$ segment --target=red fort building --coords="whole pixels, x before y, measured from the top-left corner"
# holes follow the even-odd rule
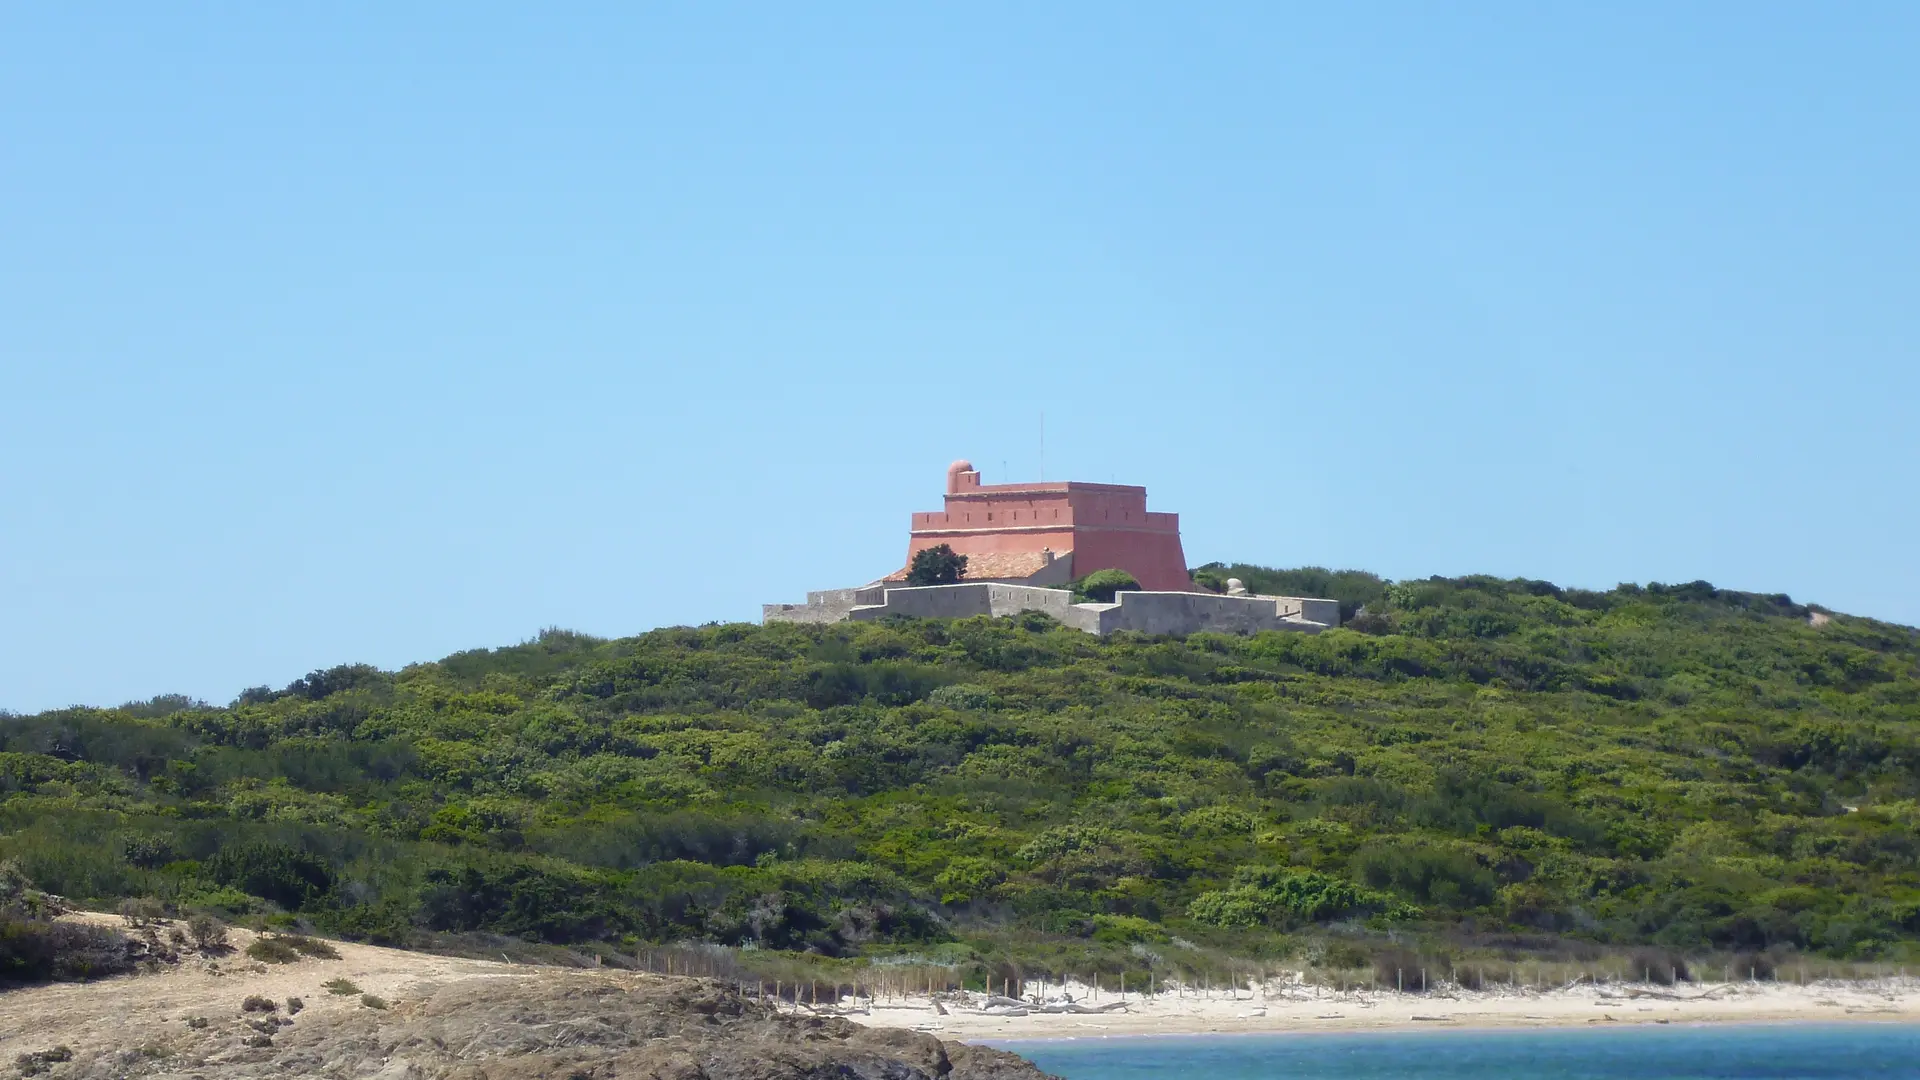
[[[1181,545],[1178,514],[1148,511],[1145,487],[1066,481],[985,485],[971,463],[961,460],[948,467],[944,510],[913,513],[907,555],[908,565],[917,552],[943,544],[968,559],[964,580],[1033,584],[1062,584],[1103,569],[1125,570],[1148,591],[1187,591],[1193,589]],[[884,580],[904,580],[904,567]]]
[[[961,618],[1041,612],[1067,626],[1100,635],[1124,631],[1154,635],[1180,635],[1202,630],[1250,634],[1278,630],[1315,633],[1339,624],[1339,603],[1330,599],[1256,595],[1231,578],[1222,594],[1197,587],[1186,570],[1177,514],[1148,511],[1144,487],[1066,481],[985,485],[970,462],[956,460],[947,471],[944,509],[912,514],[905,567],[865,586],[809,592],[805,604],[763,604],[764,623],[827,623],[890,618]],[[959,583],[912,587],[904,581],[915,554],[944,544],[967,560]],[[1107,568],[1126,571],[1142,588],[1116,593],[1110,602],[1088,601],[1062,586]]]

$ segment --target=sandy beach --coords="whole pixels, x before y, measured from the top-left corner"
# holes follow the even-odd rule
[[[1733,1023],[1847,1021],[1920,1022],[1920,978],[1893,978],[1866,982],[1834,981],[1802,985],[1761,982],[1666,986],[1585,984],[1550,990],[1435,991],[1427,994],[1339,990],[1303,985],[1270,985],[1267,989],[1125,996],[1071,984],[1064,989],[1078,1007],[1104,1009],[1099,1013],[1045,1012],[1010,1007],[982,1008],[984,994],[942,1000],[943,1016],[926,997],[879,1001],[846,1014],[864,1023],[915,1028],[947,1038],[1000,1040],[1113,1036],[1428,1028],[1486,1028],[1723,1022]],[[1053,988],[1053,1002],[1064,1006],[1059,987]]]
[[[1684,983],[1677,986],[1585,982],[1551,991],[1508,986],[1476,992],[1437,989],[1429,994],[1337,989],[1278,979],[1258,988],[1177,989],[1150,996],[1079,984],[1029,985],[1021,1001],[968,993],[924,994],[843,1001],[839,1006],[782,1004],[781,1009],[806,1015],[840,1015],[864,1025],[916,1029],[946,1040],[979,1041],[1153,1035],[1656,1024],[1803,1022],[1920,1022],[1920,978],[1894,976],[1862,981]],[[247,995],[304,999],[303,1018],[328,1018],[363,1008],[359,993],[378,995],[400,1015],[414,1010],[439,987],[484,981],[503,1002],[556,986],[633,988],[672,977],[606,968],[552,968],[426,954],[334,941],[339,957],[268,965],[245,956],[257,934],[235,927],[231,952],[217,959],[194,958],[156,974],[17,988],[0,993],[0,1060],[59,1043],[81,1048],[105,1042],[165,1046],[196,1017],[230,1018]],[[112,924],[115,916],[78,913],[68,918]],[[328,983],[349,980],[352,993],[329,993]]]

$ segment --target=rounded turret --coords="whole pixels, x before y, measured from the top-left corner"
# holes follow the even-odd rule
[[[947,470],[947,492],[952,493],[979,487],[979,475],[968,460],[961,459],[953,462]]]

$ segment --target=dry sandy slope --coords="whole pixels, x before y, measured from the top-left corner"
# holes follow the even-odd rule
[[[64,983],[0,992],[0,1062],[10,1062],[19,1054],[65,1044],[75,1049],[106,1036],[122,1044],[164,1046],[186,1030],[189,1018],[206,1017],[213,1025],[240,1028],[240,1003],[250,995],[266,996],[283,1004],[290,996],[304,1001],[303,1019],[363,1010],[359,997],[329,994],[322,984],[341,977],[403,1009],[435,986],[466,979],[496,979],[504,989],[536,977],[548,969],[460,959],[333,941],[341,960],[304,959],[293,964],[269,965],[247,959],[243,951],[257,935],[235,928],[231,933],[233,952],[215,959],[192,958],[160,974],[117,978],[94,983]],[[118,927],[119,918],[81,913],[71,917]]]
[[[350,1080],[498,1080],[640,1078],[663,1080],[796,1080],[824,1076],[871,1080],[1045,1080],[1043,1074],[1012,1054],[942,1042],[931,1035],[896,1029],[869,1029],[838,1017],[784,1015],[712,981],[613,971],[545,968],[449,958],[337,942],[341,958],[265,966],[243,956],[254,935],[236,930],[233,955],[219,960],[191,960],[161,972],[79,984],[30,987],[0,993],[0,1063],[65,1047],[45,1071],[46,1080],[116,1080],[123,1077],[241,1080],[315,1075]],[[323,984],[341,977],[390,1003],[386,1009],[367,1007],[358,995],[331,995]],[[273,1014],[244,1013],[241,1002],[255,994],[281,1003]],[[305,1007],[288,1019],[287,997],[301,998]]]

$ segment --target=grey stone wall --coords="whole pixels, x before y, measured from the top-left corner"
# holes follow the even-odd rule
[[[847,620],[856,608],[886,604],[885,592],[909,589],[900,583],[879,582],[860,587],[810,591],[804,604],[762,604],[762,622],[831,623]],[[1022,594],[993,594],[1001,599],[984,601],[990,608],[996,603],[1006,609],[967,613],[1004,615],[1031,609],[1046,610],[1060,617],[1053,607],[1066,607],[1071,598],[1055,603],[1028,594],[1062,591],[1043,587],[1066,584],[1072,580],[1072,560],[1070,552],[1057,557],[1048,565],[1028,578],[1015,581],[992,579],[978,582],[968,581],[955,586],[937,586],[920,588],[969,588],[977,586],[1036,587]],[[935,608],[974,602],[970,600],[930,599],[925,601],[907,600],[902,603],[930,605]],[[919,614],[915,617],[966,617],[959,614]]]
[[[882,603],[854,607],[848,617],[857,620],[869,620],[895,614],[919,618],[962,618],[980,615],[1002,617],[1029,610],[1041,610],[1065,622],[1071,603],[1071,593],[1065,590],[999,583],[963,583],[955,585],[918,587],[886,587]]]
[[[1331,599],[1283,597],[1278,600],[1296,605],[1296,610],[1299,618],[1329,627],[1339,626],[1341,622],[1339,602]]]
[[[1026,611],[1041,611],[1078,630],[1101,635],[1125,630],[1155,635],[1182,635],[1204,630],[1248,634],[1272,629],[1314,633],[1338,624],[1338,602],[1321,599],[1178,592],[1122,592],[1112,604],[1073,604],[1070,591],[1001,583],[964,583],[955,585],[924,587],[887,586],[809,595],[808,618],[793,617],[798,605],[775,612],[779,605],[769,605],[768,621],[832,622],[841,618],[866,621],[897,615],[922,618],[1004,617]],[[840,610],[844,598],[853,600],[837,618],[828,613]],[[815,597],[831,597],[831,603],[811,604]]]
[[[1113,605],[1100,605],[1098,634],[1107,634],[1123,630],[1155,635],[1180,635],[1203,631],[1249,634],[1266,630],[1293,630],[1316,632],[1330,625],[1299,618],[1299,606],[1285,602],[1291,599],[1260,596],[1230,596],[1207,593],[1167,592],[1121,592]]]
[[[844,621],[855,606],[862,602],[861,593],[872,592],[872,598],[863,602],[876,603],[881,599],[876,591],[850,588],[808,592],[807,602],[803,604],[763,604],[763,623],[780,622],[807,623],[832,623]]]
[[[849,617],[858,621],[871,620],[895,614],[918,618],[962,618],[992,614],[988,592],[993,586],[983,583],[940,586],[886,588],[881,603],[861,605],[850,612]]]

